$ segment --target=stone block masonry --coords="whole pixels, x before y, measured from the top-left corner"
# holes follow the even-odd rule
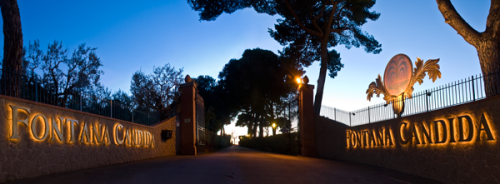
[[[176,130],[176,117],[165,120],[155,125],[147,126],[78,111],[25,100],[0,95],[0,182],[16,180],[50,174],[134,161],[157,157],[175,155]],[[161,130],[171,130],[173,134],[171,139],[161,140]]]
[[[181,110],[180,117],[181,115],[180,130],[181,134],[180,139],[180,155],[197,155],[196,138],[197,129],[196,124],[197,126],[196,117],[196,106],[195,102],[196,92],[196,83],[186,76],[186,83],[180,86],[181,96]]]
[[[314,85],[303,84],[300,89],[299,96],[299,118],[300,134],[301,154],[302,156],[315,157],[317,156],[316,150],[315,139],[315,128],[313,99]]]

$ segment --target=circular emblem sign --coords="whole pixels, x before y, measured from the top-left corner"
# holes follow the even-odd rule
[[[399,95],[404,92],[407,88],[409,84],[413,72],[413,68],[412,63],[410,59],[407,55],[403,54],[398,54],[391,59],[387,65],[385,70],[384,77],[384,84],[388,91],[392,95]]]

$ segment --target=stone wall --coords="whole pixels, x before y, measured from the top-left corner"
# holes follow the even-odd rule
[[[499,141],[500,115],[500,97],[495,97],[478,101],[420,114],[354,127],[349,127],[345,125],[323,117],[316,117],[316,143],[319,157],[351,161],[384,167],[447,183],[500,183],[500,145]]]
[[[175,155],[176,124],[176,117],[161,122],[155,125],[147,126],[73,110],[20,99],[0,95],[0,183],[3,182],[49,174],[135,161],[157,157]],[[161,139],[161,130],[172,130],[172,138],[165,140]],[[72,131],[71,124],[74,126]]]

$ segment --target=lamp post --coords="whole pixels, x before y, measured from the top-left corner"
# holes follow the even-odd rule
[[[276,134],[276,123],[272,123],[273,132],[273,136],[277,135]]]
[[[298,103],[298,112],[299,116],[297,126],[297,133],[296,137],[298,148],[298,155],[301,155],[301,150],[300,137],[301,139],[300,134],[301,130],[300,125],[300,108],[301,104],[300,95],[301,93],[300,88],[301,88],[303,83],[303,79],[297,76],[296,81],[298,84],[298,99],[297,97]]]

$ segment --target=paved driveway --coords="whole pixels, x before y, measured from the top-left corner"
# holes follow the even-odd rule
[[[17,181],[12,183],[44,183],[48,184],[63,183],[162,183],[272,183],[305,183],[310,184],[325,183],[436,183],[436,182],[407,174],[365,165],[321,159],[292,156],[260,152],[237,146],[233,146],[215,153],[198,156],[176,156],[159,158],[142,161],[114,165],[45,176]]]

